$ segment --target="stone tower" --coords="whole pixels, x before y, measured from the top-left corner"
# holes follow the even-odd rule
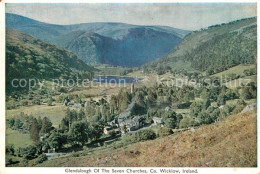
[[[134,93],[134,83],[132,83],[131,86],[131,93]]]

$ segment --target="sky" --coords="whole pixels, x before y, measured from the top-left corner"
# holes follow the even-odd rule
[[[130,3],[126,4],[112,3],[105,3],[101,4],[95,3],[67,4],[6,4],[6,12],[22,15],[42,22],[65,25],[70,24],[86,23],[93,22],[119,22],[140,25],[160,25],[189,30],[197,30],[208,27],[208,26],[233,21],[239,19],[256,16],[257,12],[256,3],[177,3],[158,4],[150,3]]]

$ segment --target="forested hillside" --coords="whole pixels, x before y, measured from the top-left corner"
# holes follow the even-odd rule
[[[43,79],[47,80],[53,78],[76,78],[77,76],[83,78],[89,78],[93,76],[93,72],[94,68],[85,64],[82,60],[78,59],[76,55],[70,52],[50,44],[44,42],[29,35],[27,35],[11,29],[7,29],[6,38],[6,74],[7,94],[14,90],[11,86],[11,82],[14,78],[18,79],[23,78],[25,79],[36,78],[43,80]]]
[[[256,62],[257,36],[257,27],[256,18],[248,18],[224,24],[217,25],[208,27],[209,28],[193,32],[187,35],[182,41],[170,54],[163,58],[144,67],[149,70],[153,70],[154,69],[162,73],[168,70],[196,70],[204,72],[205,71],[210,75],[216,73],[226,70],[231,67],[241,64],[252,64]],[[181,63],[185,63],[187,65],[185,67],[181,66],[177,66]]]

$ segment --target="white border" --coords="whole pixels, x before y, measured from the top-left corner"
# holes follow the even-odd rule
[[[17,168],[5,167],[5,3],[255,3],[259,1],[255,0],[205,0],[207,1],[199,0],[2,0],[0,4],[0,57],[0,104],[1,115],[0,120],[0,174],[19,173],[35,173],[39,174],[52,173],[65,173],[66,167],[44,168],[32,168],[28,167],[24,168]],[[240,174],[253,174],[260,173],[260,168],[188,168],[191,169],[198,169],[200,174],[205,174],[233,173]],[[84,168],[80,167],[76,167],[79,169],[97,169],[94,167],[86,167]],[[141,167],[137,169],[146,169],[150,171],[150,169],[156,169],[154,168],[143,168]],[[257,102],[257,113],[259,113],[260,109]],[[257,35],[259,36],[260,30],[258,27],[257,30]],[[257,57],[257,63],[259,66],[260,62],[258,56]],[[258,7],[257,9],[257,17],[260,13]],[[258,65],[257,67],[258,73],[260,72]],[[259,82],[259,78],[257,75],[257,82]],[[256,145],[259,147],[259,140]],[[257,137],[258,135],[259,129],[257,129]],[[259,158],[259,149],[257,152]],[[259,94],[260,90],[258,87],[258,93]],[[259,167],[259,159],[257,163]],[[105,169],[113,169],[109,167]],[[184,169],[182,168],[174,168],[177,169]],[[257,48],[258,52],[259,52],[259,47]],[[258,102],[259,95],[258,95],[257,100]],[[259,38],[258,36],[258,44],[259,42]],[[123,169],[129,169],[129,167]]]

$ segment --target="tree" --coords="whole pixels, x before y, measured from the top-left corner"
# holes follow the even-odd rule
[[[78,121],[83,120],[81,119],[85,118],[85,113],[83,109],[81,108],[79,112],[77,117]]]
[[[13,118],[9,119],[7,119],[8,128],[13,128],[15,124],[15,119]]]
[[[211,104],[209,97],[208,99],[207,97],[203,103],[203,109],[206,110]]]
[[[17,129],[21,129],[23,125],[23,124],[20,119],[15,119],[14,127]]]
[[[88,140],[90,135],[89,135],[88,131],[89,133],[89,127],[87,122],[85,121],[75,121],[77,122],[73,122],[69,131],[69,139],[71,140],[72,144],[73,145],[77,145],[81,146],[85,145],[85,144]]]
[[[135,142],[147,140],[151,140],[156,138],[156,135],[154,131],[149,129],[142,129],[144,130],[140,130],[136,132],[133,136],[133,138]]]
[[[182,119],[179,124],[179,128],[183,128],[192,127],[196,125],[196,123],[193,118],[187,117],[186,117]]]
[[[30,136],[33,142],[36,143],[39,141],[39,132],[38,127],[39,127],[36,119],[33,119],[33,120],[30,131]]]
[[[176,128],[177,126],[177,117],[175,112],[173,111],[169,112],[165,112],[164,116],[163,117],[165,124],[168,128]]]
[[[61,124],[59,126],[60,129],[64,131],[69,131],[69,121],[65,118],[64,117],[61,121]]]
[[[89,136],[92,140],[96,140],[101,137],[103,133],[103,129],[104,127],[102,123],[93,123],[92,125],[91,123]]]
[[[159,128],[158,134],[160,137],[167,136],[173,134],[173,133],[172,129],[164,127],[160,129]]]
[[[48,138],[47,140],[49,145],[52,148],[56,148],[54,149],[58,150],[62,149],[63,145],[67,142],[67,138],[66,135],[56,132],[52,132],[52,133]]]
[[[213,122],[212,117],[211,119],[210,114],[205,111],[202,112],[198,114],[199,123],[202,124],[209,124]]]
[[[225,105],[226,104],[226,100],[227,100],[225,95],[221,94],[220,94],[217,100],[217,102],[218,106]]]
[[[182,114],[177,114],[176,116],[177,118],[176,123],[176,127],[179,128],[179,126],[180,122],[183,118]]]
[[[187,101],[194,100],[195,98],[194,93],[193,92],[189,92],[185,94],[184,100]]]
[[[190,112],[192,117],[197,117],[198,113],[200,113],[202,110],[203,106],[203,102],[195,102],[191,104],[190,108]]]
[[[242,87],[241,95],[241,99],[246,100],[251,99],[251,97],[252,97],[248,87],[244,87],[243,89]]]
[[[29,145],[31,146],[29,146],[25,148],[20,148],[19,152],[19,156],[23,157],[24,159],[29,160],[33,159],[37,157],[37,153],[36,153],[37,151],[35,146]]]
[[[52,122],[50,121],[51,120],[46,117],[44,117],[42,121],[42,124],[40,132],[41,135],[48,133],[52,130]]]

